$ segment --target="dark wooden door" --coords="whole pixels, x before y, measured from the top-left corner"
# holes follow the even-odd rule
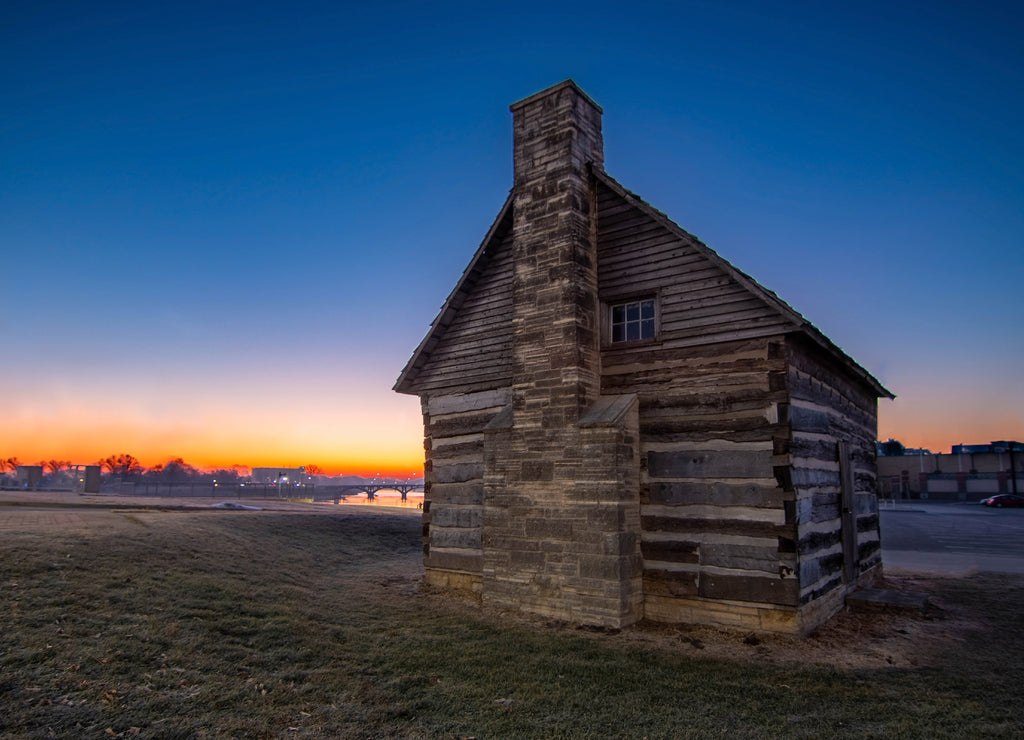
[[[856,516],[854,490],[854,479],[848,442],[839,441],[837,447],[839,464],[841,495],[840,508],[841,530],[844,570],[844,581],[848,583],[856,580],[859,568],[857,552]]]

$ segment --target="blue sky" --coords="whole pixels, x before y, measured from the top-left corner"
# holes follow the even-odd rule
[[[816,2],[542,3],[299,3],[5,3],[0,10],[0,243],[4,280],[0,301],[1,456],[74,458],[77,463],[129,451],[151,465],[178,454],[197,464],[316,464],[347,472],[421,463],[419,403],[389,389],[482,238],[511,187],[511,103],[570,76],[604,108],[606,171],[801,312],[899,396],[881,404],[880,435],[944,450],[953,443],[1024,437],[1024,143],[1024,15],[1012,3],[864,3],[845,7]]]

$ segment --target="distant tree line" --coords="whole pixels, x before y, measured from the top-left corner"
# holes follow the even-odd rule
[[[215,482],[229,484],[243,482],[248,476],[246,467],[237,464],[227,468],[221,468],[210,471],[203,471],[188,463],[181,457],[174,458],[146,469],[132,454],[117,454],[96,461],[106,475],[119,477],[125,481],[129,480],[175,484],[194,483],[210,483]]]
[[[148,468],[144,467],[138,459],[130,454],[123,453],[105,457],[95,462],[106,476],[117,477],[125,481],[154,482],[178,484],[191,483],[195,484],[202,483],[234,484],[245,482],[249,476],[247,466],[236,464],[226,468],[220,468],[210,471],[202,471],[178,457]],[[45,475],[52,479],[70,475],[73,462],[66,460],[53,459],[29,463],[20,461],[17,457],[0,458],[0,475],[15,474],[19,466],[36,465],[42,468]],[[319,465],[311,464],[304,466],[308,475],[319,475],[324,472]]]
[[[38,461],[34,463],[26,463],[21,461],[16,457],[10,457],[8,458],[0,458],[0,473],[4,473],[8,472],[15,473],[18,467],[26,465],[34,465],[42,468],[44,473],[54,475],[69,470],[73,464],[69,461],[56,459]]]

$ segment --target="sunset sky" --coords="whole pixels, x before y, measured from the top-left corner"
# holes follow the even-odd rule
[[[512,185],[511,103],[570,77],[604,108],[605,167],[612,176],[792,305],[899,397],[880,403],[879,436],[947,452],[952,444],[1024,438],[1024,13],[1013,2],[514,2],[332,2],[72,3],[15,0],[0,7],[0,456],[90,463],[112,454],[131,453],[147,467],[179,455],[194,466],[317,464],[332,473],[414,475],[423,469],[419,401],[390,389],[486,232]]]

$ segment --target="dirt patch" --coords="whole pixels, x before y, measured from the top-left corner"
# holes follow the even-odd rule
[[[954,643],[964,643],[972,635],[989,628],[987,621],[967,605],[952,602],[943,595],[943,579],[903,575],[885,578],[878,587],[929,595],[929,605],[923,614],[856,611],[846,608],[806,638],[716,628],[709,626],[644,622],[621,631],[603,632],[511,612],[485,609],[475,600],[450,592],[433,591],[426,594],[434,608],[468,612],[521,626],[578,633],[590,633],[595,639],[697,657],[741,663],[804,666],[828,666],[847,669],[864,669],[922,667],[939,665],[947,648]],[[1019,582],[1024,588],[1024,576]]]
[[[665,650],[678,650],[715,659],[783,665],[826,665],[851,669],[934,665],[945,644],[962,638],[958,636],[980,628],[971,616],[942,603],[934,583],[912,579],[886,579],[886,588],[927,593],[932,604],[924,615],[858,612],[847,608],[806,638],[725,630],[697,626],[645,624],[625,635],[626,639],[633,640]]]

